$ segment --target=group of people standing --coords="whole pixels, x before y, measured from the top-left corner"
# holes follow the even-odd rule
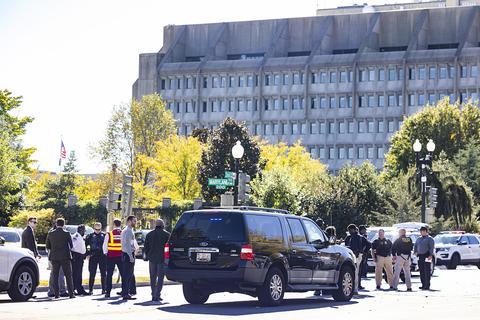
[[[351,249],[357,258],[357,271],[355,285],[355,290],[364,289],[361,285],[361,281],[362,277],[366,277],[367,269],[367,257],[370,250],[375,266],[375,275],[376,289],[380,291],[384,269],[386,273],[387,281],[391,290],[398,290],[400,276],[403,271],[407,288],[407,291],[412,291],[411,274],[411,257],[412,253],[418,257],[418,264],[422,286],[418,289],[425,290],[430,290],[431,267],[434,251],[434,242],[433,237],[429,236],[427,227],[421,227],[420,230],[421,235],[414,244],[412,239],[406,235],[406,229],[399,229],[399,237],[393,242],[385,237],[385,232],[382,228],[378,232],[378,238],[370,243],[367,238],[365,226],[358,226],[351,224],[347,227],[349,234],[345,239],[345,245]]]
[[[102,231],[102,224],[98,222],[94,224],[94,232],[85,236],[86,229],[84,225],[79,225],[76,232],[72,236],[65,228],[65,220],[61,218],[57,219],[54,228],[48,232],[46,243],[46,247],[51,270],[48,297],[60,298],[60,296],[74,298],[79,295],[92,295],[97,271],[100,271],[102,293],[107,298],[111,297],[113,275],[116,266],[121,276],[122,290],[118,294],[125,300],[133,300],[136,293],[136,286],[134,272],[136,252],[139,248],[134,231],[137,220],[135,216],[129,216],[126,220],[126,225],[122,230],[122,222],[118,219],[113,220],[113,229],[106,233]],[[157,219],[156,228],[147,234],[144,248],[149,265],[152,296],[152,301],[160,301],[164,277],[164,247],[170,234],[164,230],[165,226],[163,219]],[[30,249],[38,260],[42,257],[38,254],[34,233],[37,223],[36,217],[30,217],[22,236],[22,247]],[[82,283],[82,278],[84,263],[88,259],[89,280],[87,293]]]

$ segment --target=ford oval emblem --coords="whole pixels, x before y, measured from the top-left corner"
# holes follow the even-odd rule
[[[206,242],[202,242],[198,244],[203,247],[209,246],[208,245],[208,243]]]

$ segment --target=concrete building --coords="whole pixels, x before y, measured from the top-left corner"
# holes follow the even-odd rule
[[[190,134],[195,127],[215,128],[227,116],[246,122],[252,134],[259,135],[273,143],[281,141],[291,144],[300,139],[314,157],[329,165],[329,170],[336,171],[347,162],[360,163],[368,159],[380,169],[383,165],[384,153],[388,150],[392,134],[399,129],[405,117],[416,112],[426,104],[448,96],[453,100],[465,101],[469,98],[477,99],[479,91],[478,67],[480,56],[480,11],[476,1],[458,1],[450,8],[451,1],[434,1],[445,5],[434,7],[427,5],[401,10],[376,8],[345,14],[321,14],[313,17],[190,25],[170,25],[165,27],[163,46],[159,52],[140,54],[139,76],[133,86],[133,97],[139,99],[144,95],[156,92],[162,96],[177,120],[180,134]]]

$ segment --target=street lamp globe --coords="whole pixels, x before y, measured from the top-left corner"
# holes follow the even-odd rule
[[[421,151],[422,147],[422,145],[418,139],[416,139],[413,145],[413,148],[414,152],[418,153],[419,152]]]
[[[432,139],[429,139],[429,140],[426,146],[428,152],[433,152],[435,149],[435,144]]]
[[[240,141],[237,141],[235,145],[233,146],[232,151],[232,156],[236,159],[240,159],[242,158],[244,153],[244,149]]]

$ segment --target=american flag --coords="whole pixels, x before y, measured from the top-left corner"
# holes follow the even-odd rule
[[[63,142],[63,140],[61,140],[60,157],[59,162],[59,166],[61,166],[62,159],[66,159],[66,150],[65,146]]]

